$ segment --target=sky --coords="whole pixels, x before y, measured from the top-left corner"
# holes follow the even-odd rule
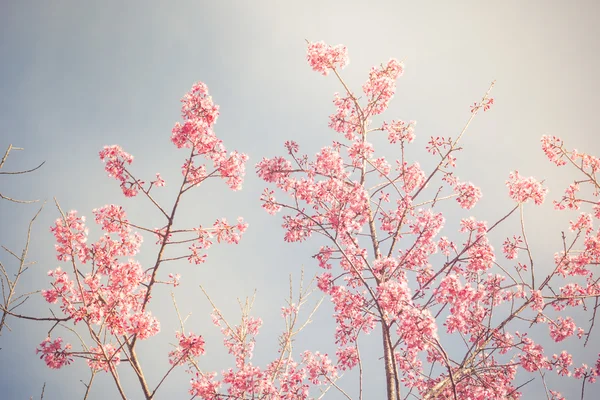
[[[512,206],[504,183],[511,170],[545,181],[554,200],[573,179],[573,170],[555,168],[542,153],[538,139],[544,134],[561,136],[569,147],[600,156],[596,117],[600,84],[597,78],[600,30],[596,20],[600,6],[596,1],[413,2],[405,1],[265,1],[91,2],[59,1],[45,2],[1,0],[0,5],[0,148],[3,152],[10,144],[25,150],[12,152],[3,171],[29,169],[45,160],[43,167],[28,175],[0,176],[0,194],[21,199],[41,199],[31,206],[0,201],[0,244],[19,252],[25,241],[27,224],[42,202],[46,204],[33,228],[29,260],[34,261],[20,283],[21,294],[49,287],[48,270],[58,267],[49,228],[59,215],[53,199],[65,210],[75,210],[92,220],[92,209],[114,203],[124,205],[131,219],[153,227],[159,216],[143,199],[124,199],[116,182],[107,177],[97,154],[106,145],[118,144],[135,157],[133,170],[150,180],[159,171],[168,184],[157,197],[172,202],[184,155],[169,142],[172,125],[180,119],[180,99],[195,81],[205,82],[221,114],[214,130],[228,149],[246,153],[250,158],[243,190],[231,193],[222,182],[210,183],[191,193],[180,210],[183,221],[206,225],[223,216],[233,220],[241,215],[251,225],[239,245],[215,245],[204,265],[172,264],[173,272],[181,274],[182,285],[174,291],[182,315],[190,314],[185,328],[204,336],[211,351],[201,360],[202,367],[219,371],[233,362],[222,348],[220,334],[210,321],[211,306],[198,288],[201,283],[226,316],[234,321],[240,316],[237,299],[256,294],[253,314],[266,321],[257,341],[256,362],[263,365],[276,354],[276,339],[283,326],[279,311],[287,296],[289,274],[297,285],[303,266],[307,279],[319,271],[312,256],[321,245],[317,240],[298,244],[284,243],[280,217],[270,216],[261,209],[259,198],[265,186],[254,172],[254,165],[263,158],[284,154],[283,142],[294,139],[309,156],[340,137],[327,127],[334,92],[342,91],[339,81],[313,72],[306,62],[306,40],[347,45],[351,62],[342,72],[349,85],[359,91],[370,68],[394,57],[404,61],[405,71],[385,119],[417,120],[417,138],[409,156],[426,167],[433,162],[424,149],[430,136],[457,136],[470,115],[469,108],[495,80],[493,109],[477,118],[464,138],[456,175],[481,187],[483,199],[473,211],[447,216],[449,232],[456,231],[458,219],[470,215],[493,222]],[[0,339],[0,397],[8,399],[38,398],[45,382],[45,399],[80,399],[86,389],[81,382],[90,375],[83,361],[57,371],[48,369],[34,352],[52,325],[12,319]],[[178,325],[168,287],[160,290],[152,310],[161,320],[161,334],[141,345],[142,360],[153,382],[167,366],[167,355]],[[551,200],[542,206],[527,208],[527,226],[531,228],[531,244],[543,267],[561,247],[560,231],[567,228],[568,215],[553,213]],[[296,348],[334,353],[331,306],[324,304]],[[187,398],[189,376],[182,371],[169,378],[158,397]],[[116,392],[108,377],[99,377],[91,399],[115,398]],[[49,307],[36,294],[19,310],[34,315],[49,315]],[[369,398],[383,398],[383,376],[374,372],[368,376]],[[552,377],[566,397],[579,395],[580,383]],[[154,256],[153,238],[147,236],[138,261],[150,264]],[[142,398],[131,374],[122,372],[129,399]],[[600,339],[582,351],[575,342],[564,345],[581,356],[600,352]],[[539,378],[522,389],[526,398],[543,398]],[[515,219],[495,237],[498,250],[502,239],[519,227]],[[375,354],[381,350],[377,341],[365,339],[365,346]],[[1,253],[0,262],[14,266],[10,255]],[[341,381],[352,387],[351,373]],[[372,371],[383,371],[375,358]]]

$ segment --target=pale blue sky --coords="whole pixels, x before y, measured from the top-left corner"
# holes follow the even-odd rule
[[[546,180],[555,199],[569,182],[572,170],[553,168],[540,150],[539,139],[544,133],[563,137],[569,146],[600,156],[596,119],[598,100],[599,5],[593,1],[506,1],[499,4],[477,1],[444,2],[244,1],[121,2],[31,1],[0,1],[0,6],[0,151],[12,144],[26,149],[12,154],[6,170],[25,169],[45,160],[44,168],[28,176],[1,177],[0,192],[14,197],[47,199],[47,204],[34,229],[30,258],[37,262],[22,281],[23,292],[48,286],[47,271],[57,267],[49,226],[58,215],[51,198],[56,197],[65,210],[75,209],[90,219],[92,209],[110,203],[124,204],[131,218],[152,226],[157,216],[142,199],[123,199],[116,182],[106,177],[97,155],[103,145],[118,144],[136,157],[132,168],[149,179],[159,171],[168,182],[161,199],[172,199],[184,155],[169,142],[171,127],[179,118],[179,100],[195,81],[205,81],[221,112],[215,131],[229,149],[244,152],[251,156],[243,192],[228,192],[223,184],[210,184],[190,194],[181,210],[183,219],[200,225],[218,218],[243,216],[251,225],[240,246],[215,246],[204,266],[193,266],[183,262],[171,268],[182,275],[182,286],[175,291],[184,315],[193,311],[186,328],[203,335],[213,349],[200,365],[217,371],[232,363],[222,351],[220,334],[210,323],[208,303],[197,289],[199,282],[208,288],[217,303],[233,321],[238,316],[236,299],[257,292],[255,314],[266,322],[257,344],[257,363],[263,365],[275,353],[276,336],[284,325],[278,314],[287,293],[287,275],[298,276],[302,264],[310,277],[317,269],[312,257],[320,243],[284,244],[280,218],[262,212],[258,199],[265,185],[254,175],[254,166],[261,158],[282,154],[285,140],[294,140],[310,155],[339,137],[327,127],[333,92],[342,90],[334,78],[313,73],[305,62],[305,39],[347,45],[351,64],[343,71],[348,83],[358,91],[371,67],[394,57],[405,60],[406,74],[399,80],[397,94],[384,118],[418,120],[413,157],[426,167],[431,161],[423,150],[429,136],[456,136],[469,116],[469,108],[496,78],[494,109],[477,119],[465,138],[457,175],[482,187],[483,201],[469,214],[491,222],[511,206],[504,183],[511,169]],[[50,327],[15,320],[0,340],[0,398],[13,400],[38,396],[42,384],[46,381],[46,399],[81,399],[87,372],[83,363],[58,371],[48,370],[33,352]],[[176,326],[168,290],[163,288],[153,309],[162,321],[162,333],[141,348],[149,379],[154,381],[164,369]],[[560,230],[566,229],[565,216],[550,220],[551,204],[527,210],[533,245],[543,266],[560,247]],[[0,243],[16,251],[24,242],[26,223],[37,207],[0,202]],[[330,306],[325,306],[298,345],[299,350],[306,348],[334,353]],[[173,376],[157,397],[186,398],[189,377],[183,373]],[[370,400],[383,397],[383,374],[374,358],[368,384]],[[101,378],[91,399],[113,398],[116,393],[110,380]],[[35,299],[21,310],[40,315],[49,313],[47,305]],[[131,399],[141,398],[135,380],[124,372],[125,387]],[[577,396],[580,387],[552,377],[564,394]],[[139,259],[143,263],[153,259],[153,239],[148,237]],[[498,250],[503,236],[516,230],[516,219],[496,236]],[[525,398],[541,398],[535,383],[524,388]],[[447,236],[454,232],[458,215],[449,217]],[[586,353],[599,353],[598,339]],[[381,352],[376,339],[371,352]],[[352,388],[352,374],[343,383]]]

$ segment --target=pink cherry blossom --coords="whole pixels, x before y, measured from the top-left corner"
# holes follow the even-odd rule
[[[506,184],[509,189],[509,196],[518,203],[524,203],[532,199],[536,205],[542,204],[548,191],[545,187],[544,189],[541,184],[531,177],[527,178],[524,178],[519,175],[518,171],[510,172],[509,178],[506,182]]]
[[[373,66],[369,74],[369,78],[362,88],[367,98],[368,104],[366,108],[367,115],[375,115],[380,114],[385,111],[394,95],[396,88],[396,79],[403,74],[404,68],[403,64],[395,59],[390,59],[386,65],[379,68]]]
[[[342,45],[330,46],[321,41],[322,42],[310,43],[308,45],[307,58],[310,66],[315,71],[320,73],[325,76],[329,74],[330,70],[339,68],[340,69],[344,68],[349,63],[346,47]]]
[[[555,321],[549,321],[550,335],[555,342],[559,342],[573,335],[575,331],[576,327],[574,322],[572,318],[568,317],[564,318],[559,316]]]
[[[394,120],[389,123],[384,123],[381,129],[388,131],[388,139],[391,144],[394,144],[398,142],[403,143],[403,142],[410,143],[414,141],[415,137],[414,130],[416,125],[416,121],[410,121],[409,123],[399,120]]]
[[[173,365],[181,365],[187,362],[188,358],[194,359],[205,353],[205,342],[203,338],[192,333],[191,332],[187,335],[181,332],[177,332],[176,336],[178,340],[178,345],[174,350],[169,353],[169,362]]]
[[[102,370],[107,372],[111,369],[114,369],[120,362],[120,351],[117,351],[111,343],[91,348],[90,347],[90,352],[92,358],[88,360],[88,364],[91,369],[97,371]]]
[[[459,183],[454,186],[454,191],[458,194],[457,201],[462,208],[469,209],[473,208],[480,199],[482,195],[480,189],[475,186],[470,182],[462,182],[464,183]]]
[[[68,365],[74,360],[70,354],[71,344],[66,344],[63,348],[62,343],[62,338],[57,338],[53,342],[49,336],[43,341],[41,342],[38,349],[36,349],[36,354],[41,353],[40,359],[43,359],[49,368],[59,369],[66,365]]]

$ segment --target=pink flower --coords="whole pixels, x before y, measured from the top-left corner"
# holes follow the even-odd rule
[[[558,370],[557,373],[562,376],[570,376],[571,372],[567,369],[573,364],[572,355],[565,351],[562,351],[560,355],[553,354],[553,362]]]
[[[361,129],[361,123],[354,100],[351,95],[342,98],[339,93],[335,93],[333,102],[336,107],[336,112],[329,117],[330,121],[328,126],[337,132],[344,134],[345,138],[349,140],[353,139],[355,134]]]
[[[165,182],[162,178],[159,173],[156,173],[156,180],[152,182],[153,185],[159,187],[161,187],[165,186]]]
[[[189,392],[192,396],[197,396],[205,400],[216,400],[220,398],[218,390],[222,384],[218,381],[214,381],[217,374],[215,371],[210,373],[196,373],[196,378],[190,381],[191,385]]]
[[[364,160],[368,160],[371,158],[374,151],[372,144],[365,142],[354,142],[348,150],[348,154],[352,160],[354,166],[359,167],[361,166]]]
[[[551,162],[555,163],[558,166],[562,166],[566,164],[566,162],[563,158],[563,151],[562,149],[563,143],[561,139],[555,136],[547,136],[545,135],[541,137],[542,149]]]
[[[326,293],[330,292],[333,286],[332,278],[332,274],[330,273],[323,273],[318,277],[317,282],[318,288],[322,291]]]
[[[576,327],[575,323],[571,317],[567,317],[563,319],[562,317],[558,317],[555,321],[549,321],[550,335],[555,342],[559,342],[570,336],[574,334]]]
[[[412,192],[421,186],[424,182],[426,178],[425,174],[421,168],[418,162],[416,162],[409,166],[405,161],[402,166],[398,160],[397,162],[398,166],[397,170],[401,173],[401,178],[400,183],[404,191],[408,194]]]
[[[274,182],[279,183],[286,178],[287,178],[292,170],[292,164],[287,160],[282,157],[275,157],[277,158],[269,159],[263,158],[256,166],[257,172],[260,178],[268,182]]]
[[[131,230],[124,209],[120,206],[112,204],[93,210],[97,224],[101,225],[101,229],[109,233],[117,233],[121,236],[127,236]]]
[[[182,365],[190,358],[196,358],[205,353],[204,347],[205,343],[203,338],[190,332],[188,336],[184,333],[178,332],[176,334],[179,344],[174,350],[169,353],[169,363],[172,365]]]
[[[458,196],[456,200],[462,208],[469,209],[473,208],[476,203],[478,202],[482,195],[480,189],[475,186],[470,182],[463,182],[455,185],[454,189]]]
[[[359,359],[359,355],[356,346],[349,346],[345,348],[339,348],[336,352],[338,359],[338,368],[343,371],[353,369],[358,363]]]
[[[378,285],[379,298],[378,296],[378,302],[380,306],[385,312],[393,315],[400,314],[403,309],[413,302],[410,301],[410,291],[406,282],[388,281]]]
[[[506,182],[506,184],[509,189],[509,195],[511,198],[519,203],[524,203],[532,199],[536,205],[542,204],[548,191],[545,187],[544,189],[541,184],[531,177],[527,178],[524,178],[519,175],[518,171],[510,172],[509,178]]]
[[[123,182],[128,178],[125,175],[125,163],[131,164],[133,160],[133,156],[123,151],[121,147],[117,145],[110,146],[105,146],[103,150],[99,154],[102,161],[106,163],[105,169],[108,175]]]
[[[88,230],[85,226],[85,217],[77,217],[77,212],[72,209],[66,216],[64,221],[61,217],[55,221],[55,226],[51,228],[56,240],[57,259],[61,261],[70,261],[75,257],[79,259],[82,263],[86,263],[90,257],[90,250],[86,243],[87,242]]]
[[[573,210],[579,210],[582,200],[577,197],[577,192],[578,193],[580,189],[579,184],[576,182],[571,184],[565,189],[565,193],[560,201],[561,202],[554,201],[555,209],[562,210],[566,208]]]
[[[41,342],[38,349],[36,349],[36,354],[42,353],[39,359],[43,359],[48,367],[54,369],[59,369],[66,365],[68,365],[74,360],[70,355],[71,344],[66,344],[64,348],[62,346],[62,338],[58,338],[53,341],[48,337],[43,341]]]
[[[269,214],[274,215],[281,210],[281,206],[276,203],[276,199],[273,195],[274,191],[271,191],[267,189],[265,189],[260,199],[263,203],[262,208],[264,208]]]
[[[524,342],[522,354],[519,356],[521,365],[524,369],[530,372],[534,372],[541,369],[551,369],[551,365],[547,358],[544,355],[542,346],[534,343],[531,339],[526,337],[522,338],[523,344]]]
[[[214,125],[219,114],[218,111],[219,107],[213,103],[211,98],[208,93],[208,88],[203,82],[198,82],[193,85],[191,89],[181,100],[182,106],[181,110],[182,116],[185,120],[199,120],[203,122],[208,126]]]
[[[338,68],[343,68],[347,65],[349,61],[346,47],[342,45],[332,46],[328,45],[321,41],[322,42],[310,43],[308,44],[307,57],[308,62],[314,71],[318,72],[325,76],[329,74],[330,70]]]
[[[471,107],[471,113],[475,113],[476,112],[481,108],[483,107],[484,112],[485,112],[491,108],[491,107],[494,103],[494,99],[493,98],[489,98],[487,99],[486,99],[480,103],[475,102]]]
[[[544,307],[544,300],[541,291],[537,290],[533,290],[530,299],[531,303],[530,305],[533,310],[540,312],[542,312]]]
[[[332,363],[326,354],[321,354],[318,352],[312,353],[307,351],[302,354],[303,362],[306,366],[309,380],[314,384],[318,384],[326,382],[337,377],[337,368]]]
[[[467,268],[473,272],[485,271],[492,267],[495,260],[494,248],[490,245],[486,236],[483,236],[466,251],[469,257]]]
[[[388,131],[388,139],[391,144],[394,144],[398,142],[405,142],[410,143],[415,140],[414,128],[416,125],[416,121],[411,121],[407,124],[406,122],[399,120],[392,120],[389,124],[384,122],[381,129]]]
[[[522,238],[519,236],[514,235],[512,240],[509,238],[506,239],[503,245],[503,251],[507,259],[516,259],[518,255],[518,251],[520,247],[519,247],[522,242]]]
[[[372,67],[367,81],[363,86],[363,90],[367,98],[369,103],[366,109],[367,115],[375,115],[380,114],[387,109],[390,101],[393,97],[396,87],[396,79],[403,74],[404,65],[395,59],[390,59],[386,65],[380,68]]]
[[[234,151],[230,153],[229,157],[219,163],[218,169],[221,177],[225,179],[229,187],[233,190],[241,190],[242,186],[243,178],[245,174],[245,164],[249,157],[245,154]]]
[[[184,120],[183,124],[176,123],[172,131],[171,141],[179,148],[189,148],[193,149],[191,157],[201,155],[213,162],[214,167],[221,178],[225,179],[229,187],[233,190],[240,190],[245,172],[245,164],[248,159],[248,155],[234,151],[228,155],[221,140],[216,137],[213,127],[219,114],[219,107],[213,103],[212,99],[208,94],[208,87],[200,82],[195,84],[182,100],[182,116]],[[187,159],[182,168],[182,173],[186,178],[186,182],[194,186],[198,185],[209,176],[206,171],[206,165],[194,166],[192,159]],[[160,183],[164,181],[156,179]]]
[[[106,163],[105,169],[109,176],[115,178],[121,182],[120,186],[123,192],[126,197],[133,197],[137,195],[139,189],[141,189],[144,183],[143,181],[139,181],[132,177],[126,169],[125,164],[131,164],[134,157],[122,150],[120,146],[116,145],[111,146],[105,146],[103,150],[99,153],[101,160]]]
[[[120,363],[120,351],[116,351],[112,344],[107,344],[96,347],[90,348],[90,353],[92,358],[88,360],[88,364],[91,369],[97,371],[102,370],[106,372],[113,368]]]

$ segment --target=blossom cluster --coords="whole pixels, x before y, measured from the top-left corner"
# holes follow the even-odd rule
[[[69,354],[69,350],[73,347],[69,344],[66,344],[63,348],[62,343],[62,338],[58,338],[53,341],[48,337],[40,343],[39,348],[36,349],[36,354],[41,354],[40,359],[43,359],[48,367],[54,369],[59,369],[64,366],[70,364],[73,360],[72,356]]]
[[[317,351],[304,351],[298,360],[291,353],[292,329],[302,301],[281,308],[287,329],[282,335],[278,357],[263,368],[253,363],[256,341],[263,321],[244,311],[239,325],[229,324],[217,308],[212,312],[213,323],[221,330],[225,347],[235,364],[219,373],[203,371],[195,360],[205,353],[205,337],[192,333],[176,332],[177,343],[167,357],[172,369],[187,364],[192,375],[189,394],[200,399],[247,398],[306,400],[314,387],[323,392],[335,386],[341,372],[362,366],[358,345],[361,334],[381,334],[388,398],[399,398],[401,385],[423,399],[518,399],[522,396],[516,383],[518,373],[540,373],[543,379],[546,371],[592,383],[600,376],[600,355],[594,365],[575,366],[572,353],[551,354],[537,341],[514,330],[514,320],[543,325],[549,338],[558,343],[590,339],[593,324],[586,330],[572,317],[555,313],[579,306],[597,315],[598,301],[593,307],[587,299],[600,299],[600,285],[596,266],[600,263],[600,182],[600,158],[566,148],[560,137],[544,136],[541,140],[543,153],[557,166],[572,164],[585,177],[570,184],[555,205],[556,210],[592,208],[570,221],[571,242],[563,235],[563,243],[542,281],[537,277],[523,222],[526,203],[542,204],[548,192],[541,181],[512,172],[506,182],[509,197],[518,204],[494,224],[471,217],[448,224],[437,203],[455,198],[454,207],[470,210],[482,199],[482,191],[473,183],[459,181],[455,171],[459,138],[432,136],[425,148],[438,160],[429,173],[405,153],[414,141],[416,121],[391,120],[375,127],[370,118],[386,111],[396,91],[397,81],[405,66],[394,58],[370,70],[360,96],[350,90],[339,74],[349,61],[346,47],[308,42],[307,59],[311,69],[325,76],[334,71],[344,90],[334,95],[334,111],[329,118],[329,127],[343,136],[311,156],[301,153],[297,142],[285,141],[287,155],[261,159],[256,165],[257,175],[269,185],[259,198],[268,214],[282,213],[283,239],[287,242],[308,242],[315,236],[324,239],[313,257],[323,270],[317,278],[317,287],[333,303],[335,358]],[[204,83],[196,83],[181,101],[182,123],[176,123],[170,135],[174,146],[190,150],[181,168],[184,183],[169,214],[150,196],[150,188],[166,185],[159,173],[148,187],[127,169],[134,158],[117,146],[107,146],[99,153],[108,174],[119,181],[124,195],[131,198],[142,191],[168,221],[162,228],[143,230],[156,233],[159,255],[155,265],[145,268],[133,258],[140,250],[142,236],[134,232],[122,206],[108,205],[94,210],[94,218],[105,234],[89,245],[85,218],[72,211],[57,220],[52,228],[58,260],[71,263],[73,275],[59,267],[49,272],[52,287],[41,292],[48,303],[58,303],[67,320],[86,323],[95,344],[85,352],[71,352],[71,345],[47,338],[35,350],[50,368],[61,368],[81,356],[93,371],[115,372],[123,357],[136,369],[134,343],[159,333],[159,322],[147,308],[156,282],[178,285],[179,274],[169,273],[169,281],[158,281],[158,270],[163,262],[184,259],[196,264],[204,263],[213,241],[237,244],[248,226],[241,217],[234,224],[219,218],[209,227],[174,229],[175,214],[181,195],[212,177],[223,178],[231,189],[240,190],[248,156],[235,151],[228,153],[213,129],[220,112]],[[503,260],[497,260],[490,232],[520,208],[520,232],[503,240]],[[390,160],[379,153],[377,134],[387,135],[387,141],[397,149],[397,159]],[[489,93],[471,107],[471,118],[495,104]],[[442,332],[459,335],[467,350],[447,348]],[[179,257],[163,258],[165,251],[183,243],[191,253]],[[456,229],[460,240],[451,241],[441,232]],[[548,389],[548,399],[565,399],[559,392]],[[592,187],[593,199],[585,198],[582,186]],[[121,346],[113,345],[106,336],[116,337]],[[76,264],[90,265],[87,273]],[[201,156],[208,164],[198,163]],[[187,234],[193,238],[175,238]]]
[[[308,43],[307,59],[313,70],[318,72],[325,76],[329,74],[330,70],[338,68],[340,69],[345,67],[349,63],[346,47],[342,45],[332,46],[328,45],[323,42]]]
[[[216,135],[213,129],[219,114],[219,106],[214,104],[207,87],[204,83],[200,82],[194,85],[181,101],[182,103],[181,113],[184,120],[183,124],[177,122],[172,130],[171,140],[177,148],[188,148],[192,150],[190,158],[186,160],[182,167],[182,172],[187,183],[193,186],[197,186],[210,176],[219,176],[225,180],[231,189],[240,191],[245,173],[245,164],[248,159],[248,155],[234,151],[228,154],[222,142]],[[194,165],[194,158],[198,156],[202,156],[213,162],[214,172],[208,173],[205,165]]]
[[[173,365],[180,365],[185,363],[190,358],[195,358],[205,353],[205,342],[203,338],[190,332],[187,336],[184,332],[177,332],[176,336],[178,340],[178,345],[174,350],[169,353],[169,363]]]
[[[189,393],[205,400],[214,400],[226,397],[235,398],[244,398],[249,394],[263,398],[276,399],[309,400],[311,387],[327,386],[338,378],[337,368],[326,354],[307,351],[303,352],[300,362],[295,361],[291,355],[280,357],[263,368],[254,365],[252,361],[255,339],[263,322],[244,313],[240,325],[230,326],[218,310],[214,310],[212,315],[214,324],[220,328],[224,338],[224,345],[235,359],[235,367],[222,371],[222,378],[218,379],[218,373],[212,372],[196,371],[193,376]],[[202,354],[204,342],[198,342],[198,337],[191,335],[196,341],[192,343],[188,342],[181,344],[181,335],[180,344],[174,354],[180,358],[184,349],[196,348],[196,354]],[[222,393],[224,387],[227,394]]]
[[[583,242],[583,250],[563,251],[555,255],[556,267],[545,281],[534,280],[533,262],[524,230],[503,242],[502,250],[507,260],[498,261],[488,233],[520,207],[515,208],[493,225],[470,217],[461,219],[459,230],[465,237],[462,242],[437,237],[444,228],[445,219],[435,206],[439,202],[454,197],[460,207],[469,210],[482,198],[482,191],[471,182],[460,182],[454,172],[459,139],[433,136],[425,148],[439,160],[432,173],[426,173],[418,163],[409,161],[406,150],[415,137],[415,122],[395,120],[374,128],[370,117],[385,112],[395,92],[397,78],[402,75],[404,66],[395,60],[371,69],[367,82],[362,87],[364,96],[355,95],[346,85],[334,60],[338,53],[328,45],[308,43],[309,66],[326,76],[333,68],[345,91],[334,96],[335,111],[330,117],[330,127],[346,139],[323,148],[313,159],[300,153],[296,142],[285,142],[289,157],[265,158],[256,165],[257,173],[268,185],[261,197],[264,209],[271,214],[283,213],[284,240],[291,242],[307,241],[316,234],[330,242],[313,255],[324,272],[317,277],[317,287],[330,298],[336,323],[337,367],[342,370],[354,368],[358,364],[356,346],[359,335],[372,332],[378,324],[385,343],[393,343],[393,351],[384,350],[385,371],[409,389],[414,389],[425,399],[483,398],[490,399],[518,399],[521,395],[514,383],[518,371],[556,370],[559,375],[595,380],[593,368],[571,369],[571,355],[565,352],[550,358],[534,340],[509,329],[510,323],[518,317],[534,324],[547,323],[550,338],[557,342],[589,336],[571,317],[553,318],[546,313],[548,305],[557,310],[583,305],[585,296],[600,298],[598,279],[590,267],[600,262],[600,229],[595,230],[593,220],[600,219],[600,202],[584,200],[578,189],[583,182],[594,187],[594,196],[600,195],[596,174],[600,169],[600,160],[575,150],[567,151],[559,137],[542,137],[542,148],[552,162],[560,166],[570,162],[588,177],[570,185],[556,208],[577,209],[588,202],[593,204],[593,214],[584,214],[570,223],[570,230]],[[542,204],[548,192],[543,183],[513,171],[506,182],[509,197],[522,207],[527,203]],[[441,323],[449,334],[460,334],[470,349],[460,366],[450,361],[437,333]],[[387,132],[389,143],[400,147],[396,163],[376,154],[375,140],[369,139],[379,131]],[[556,276],[582,276],[588,285],[569,283],[555,290],[549,285]],[[436,176],[441,176],[441,185],[431,201],[419,199]],[[472,113],[489,110],[495,101],[487,92],[481,102],[473,104]],[[443,367],[439,373],[425,371],[423,360]],[[523,250],[530,260],[511,264]],[[388,379],[388,394],[400,389]],[[553,398],[560,399],[560,393],[551,391]],[[501,356],[512,354],[512,362]],[[514,267],[514,276],[506,271]],[[441,263],[438,252],[446,259]]]
[[[86,275],[82,279],[72,278],[59,267],[47,274],[54,278],[51,289],[43,290],[42,294],[49,303],[60,302],[62,311],[76,321],[84,321],[89,324],[105,325],[113,335],[131,334],[143,339],[156,335],[159,329],[159,323],[150,313],[144,310],[144,306],[147,289],[145,285],[149,279],[139,263],[131,258],[126,261],[120,261],[120,257],[133,257],[138,253],[142,240],[139,234],[132,232],[124,211],[120,206],[108,205],[94,211],[96,221],[106,232],[98,241],[88,246],[79,234],[86,229],[82,223],[72,224],[65,230],[65,222],[59,218],[52,229],[59,243],[67,245],[57,245],[57,257],[63,261],[77,250],[87,256],[78,258],[83,264],[90,260],[95,267],[94,272]],[[73,211],[68,214],[67,221],[77,220],[77,213]],[[64,239],[74,237],[79,240],[69,242]],[[116,234],[116,239],[111,234]]]

